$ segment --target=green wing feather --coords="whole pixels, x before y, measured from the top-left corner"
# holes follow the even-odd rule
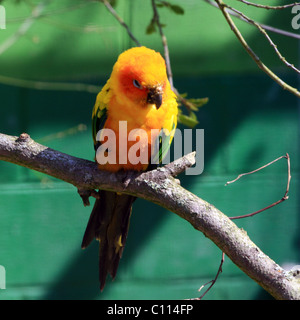
[[[92,132],[94,144],[94,147],[95,151],[96,151],[100,144],[100,142],[96,140],[97,132],[103,128],[107,119],[107,108],[102,108],[104,109],[97,109],[96,113],[95,111],[95,116],[93,113],[92,120]]]
[[[174,117],[173,121],[172,122],[171,131],[170,129],[162,128],[159,134],[154,143],[154,153],[152,156],[151,160],[152,164],[162,164],[163,159],[165,158],[169,150],[173,140],[175,133],[177,122],[177,118]]]
[[[100,142],[96,140],[97,135],[98,131],[104,128],[106,120],[107,120],[108,106],[108,102],[110,99],[112,93],[111,90],[109,86],[109,80],[98,95],[93,109],[92,116],[92,132],[95,151],[99,146]]]

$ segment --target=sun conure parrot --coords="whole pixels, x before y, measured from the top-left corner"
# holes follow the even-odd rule
[[[104,141],[97,141],[97,132],[103,128],[112,129],[116,137],[116,163],[98,164],[99,169],[114,172],[121,170],[128,170],[145,171],[150,168],[150,158],[153,151],[153,143],[151,139],[151,129],[164,130],[169,137],[168,143],[161,143],[159,151],[160,161],[169,149],[177,123],[177,107],[176,96],[172,90],[167,77],[165,61],[159,53],[145,47],[134,47],[120,54],[113,68],[110,78],[97,96],[92,115],[92,125],[94,145],[96,151]],[[95,237],[100,242],[99,251],[99,271],[100,289],[103,290],[108,272],[115,279],[118,266],[126,241],[134,196],[107,191],[99,190],[99,196],[94,205],[82,242],[82,248],[87,247]],[[139,136],[140,153],[147,152],[148,163],[131,163],[127,157],[126,161],[118,161],[120,152],[124,150],[124,144],[119,144],[119,121],[126,121],[127,125],[127,136],[132,129],[143,129],[146,134]],[[137,141],[128,141],[126,145],[126,153]],[[157,139],[162,139],[162,135],[157,135]],[[135,133],[138,137],[139,130]]]

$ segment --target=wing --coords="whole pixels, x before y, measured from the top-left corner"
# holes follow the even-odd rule
[[[95,104],[93,109],[92,116],[92,132],[95,151],[99,147],[100,143],[100,142],[96,140],[97,132],[103,128],[104,128],[106,120],[107,120],[108,104],[110,100],[112,93],[111,88],[110,90],[109,79],[97,96]]]
[[[156,164],[162,164],[163,159],[164,159],[169,151],[171,145],[176,131],[177,123],[177,114],[173,114],[171,118],[167,121],[165,123],[154,143],[154,149],[152,149],[153,155],[152,153],[151,163],[155,165]]]

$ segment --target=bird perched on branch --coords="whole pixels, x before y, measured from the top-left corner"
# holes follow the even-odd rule
[[[150,169],[150,160],[155,158],[161,161],[169,148],[176,128],[178,111],[176,97],[172,90],[167,77],[165,61],[159,53],[145,47],[134,47],[120,54],[109,79],[97,97],[92,114],[92,125],[94,145],[96,152],[96,159],[99,169],[114,172],[125,170],[145,171]],[[99,249],[99,271],[100,289],[103,290],[108,272],[114,280],[127,237],[132,205],[136,197],[108,191],[100,190],[89,220],[82,242],[82,248],[86,248],[95,237],[100,242]],[[154,145],[158,142],[159,148],[154,152]],[[161,132],[169,138],[163,141]]]

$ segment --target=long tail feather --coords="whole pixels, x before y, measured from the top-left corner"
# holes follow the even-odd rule
[[[82,248],[86,248],[92,241],[95,237],[100,242],[99,249],[99,271],[100,289],[103,290],[108,272],[112,277],[114,279],[116,275],[119,263],[125,244],[127,236],[132,205],[136,197],[126,195],[118,194],[114,192],[100,190],[100,199],[96,200],[95,204],[90,217],[82,242]]]

